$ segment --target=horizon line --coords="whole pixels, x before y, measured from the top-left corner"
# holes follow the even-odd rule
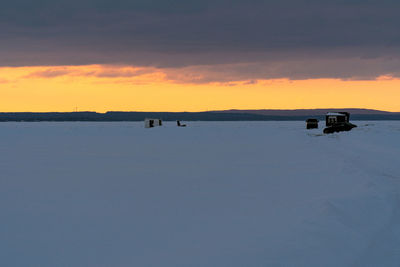
[[[154,111],[132,110],[108,110],[103,112],[99,111],[88,110],[84,110],[76,111],[78,110],[68,111],[0,111],[0,115],[2,113],[83,113],[88,112],[92,113],[105,114],[111,112],[126,112],[149,113],[195,113],[214,112],[218,112],[241,111],[303,111],[334,110],[356,110],[373,111],[389,113],[400,113],[400,111],[391,111],[369,108],[357,108],[353,107],[345,108],[336,108],[308,108],[286,109],[269,109],[265,108],[257,109],[239,109],[233,108],[229,109],[211,110],[189,111]]]

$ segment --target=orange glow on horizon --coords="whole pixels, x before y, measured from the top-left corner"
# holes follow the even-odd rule
[[[74,111],[76,107],[81,111],[197,111],[235,109],[303,109],[316,108],[367,108],[400,112],[400,79],[384,77],[374,80],[359,81],[332,79],[291,80],[285,79],[246,81],[239,81],[227,83],[209,83],[197,84],[171,80],[162,69],[115,66],[90,65],[82,66],[31,67],[0,68],[0,112],[20,112],[24,111],[39,112],[57,111],[62,112]]]

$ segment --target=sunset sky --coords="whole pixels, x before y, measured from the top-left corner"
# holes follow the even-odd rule
[[[63,111],[86,110],[103,112],[109,110],[132,111],[194,111],[232,109],[287,109],[310,108],[369,108],[400,112],[400,15],[400,1],[390,0],[209,0],[196,1],[190,0],[52,0],[16,0],[3,3],[0,12],[0,112],[25,111]]]

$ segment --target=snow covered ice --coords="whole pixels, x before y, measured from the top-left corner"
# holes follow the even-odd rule
[[[58,123],[0,123],[0,130],[0,260],[1,266],[58,266],[111,266],[115,267],[136,266],[300,266],[308,267],[366,266],[400,266],[400,122],[355,122],[359,127],[351,131],[328,135],[322,135],[322,129],[306,130],[304,122],[189,122],[186,128],[176,127],[176,122],[166,122],[161,128],[145,129],[142,122],[100,123],[82,122]]]

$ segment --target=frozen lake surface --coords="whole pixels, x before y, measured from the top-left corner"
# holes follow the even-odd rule
[[[63,266],[123,267],[127,266],[287,266],[291,267],[400,266],[400,121],[375,122],[356,122],[359,127],[349,132],[322,136],[322,129],[306,130],[304,122],[189,122],[187,128],[179,128],[172,122],[158,128],[144,129],[142,123],[132,122],[110,123],[73,122],[69,123],[0,123],[0,266],[58,267]]]

